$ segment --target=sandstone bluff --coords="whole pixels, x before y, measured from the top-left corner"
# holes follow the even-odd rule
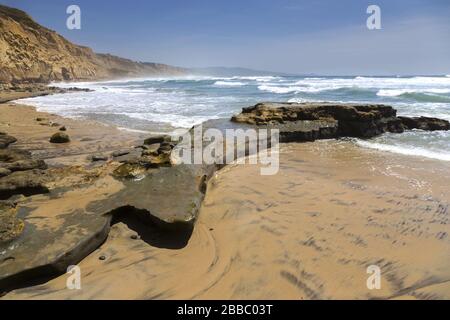
[[[0,83],[40,82],[45,83],[52,81],[95,80],[125,77],[172,75],[181,75],[186,74],[186,69],[155,63],[137,62],[108,54],[98,54],[88,47],[75,45],[57,33],[38,24],[27,14],[20,10],[0,5]]]

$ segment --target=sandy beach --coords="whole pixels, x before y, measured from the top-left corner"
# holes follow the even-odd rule
[[[229,165],[217,173],[210,181],[197,223],[185,243],[175,234],[150,226],[143,225],[132,219],[112,224],[107,241],[79,263],[82,273],[82,290],[66,290],[67,274],[36,286],[15,290],[5,295],[1,299],[364,299],[377,298],[400,299],[450,299],[450,230],[448,223],[450,163],[418,157],[411,157],[361,148],[346,139],[284,144],[280,151],[280,172],[274,176],[260,176],[258,165]],[[141,138],[138,134],[125,132],[112,127],[39,113],[30,107],[4,103],[0,108],[0,131],[6,131],[19,139],[14,147],[30,149],[54,168],[65,166],[89,167],[86,155],[132,146]],[[88,169],[96,171],[89,185],[82,184],[59,199],[51,201],[44,195],[32,196],[26,205],[36,207],[25,219],[38,219],[56,207],[63,211],[120,190],[124,186],[109,175],[115,164]],[[64,147],[50,145],[47,140],[55,128],[37,123],[37,116],[66,126],[74,142]],[[381,270],[381,290],[369,290],[366,285],[368,265],[378,265]],[[41,222],[47,229],[59,221],[48,217]]]
[[[11,102],[0,105],[1,110],[0,119],[0,130],[5,131],[19,140],[14,147],[31,151],[36,157],[50,161],[52,163],[65,163],[70,164],[83,163],[87,162],[86,156],[98,153],[105,153],[117,150],[123,147],[130,147],[143,137],[143,133],[138,133],[122,130],[115,127],[102,124],[94,121],[70,119],[51,114],[39,112],[33,107],[17,104]],[[72,141],[69,145],[50,144],[49,139],[62,126],[66,127],[67,131]]]
[[[151,312],[171,316],[275,316],[303,312],[296,300],[450,300],[450,26],[449,22],[450,4],[443,1],[382,1],[378,4],[342,3],[334,1],[189,1],[154,1],[118,2],[107,6],[99,0],[70,3],[42,0],[39,4],[29,1],[4,1],[0,5],[0,302],[23,300],[154,300]],[[168,306],[160,300],[177,300]],[[286,306],[278,300],[293,300]],[[327,308],[314,308],[314,314]]]

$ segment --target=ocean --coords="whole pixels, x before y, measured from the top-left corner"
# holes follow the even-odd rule
[[[450,120],[450,75],[442,76],[383,77],[322,77],[266,76],[204,77],[198,76],[171,78],[130,79],[101,82],[84,82],[51,84],[62,87],[77,87],[93,89],[93,92],[79,92],[23,99],[19,102],[35,106],[38,110],[57,114],[61,116],[92,119],[128,130],[135,130],[151,132],[170,132],[176,128],[189,128],[208,119],[228,118],[245,107],[264,101],[283,101],[296,102],[321,101],[379,103],[391,105],[398,110],[398,115],[435,117]],[[353,142],[365,148],[370,148],[408,155],[450,161],[450,132],[425,132],[415,130],[401,134],[387,134],[368,140],[354,139]]]

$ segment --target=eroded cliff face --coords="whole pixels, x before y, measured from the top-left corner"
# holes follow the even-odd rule
[[[92,80],[132,76],[169,75],[181,75],[186,73],[185,69],[174,67],[168,65],[152,63],[142,63],[106,54],[97,54],[90,48],[73,44],[57,33],[38,24],[28,15],[20,10],[0,5],[0,83],[27,82],[43,82],[69,80]]]

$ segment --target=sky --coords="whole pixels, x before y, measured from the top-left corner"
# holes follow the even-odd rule
[[[450,74],[450,0],[312,0],[308,1],[296,0],[96,0],[0,0],[1,4],[25,10],[39,23],[61,34],[71,41],[91,47],[98,52],[109,53],[140,61],[165,63],[185,67],[205,67],[212,66],[241,67],[298,74],[343,75],[385,75]],[[69,30],[66,26],[66,8],[74,3],[81,8],[81,30]],[[381,10],[381,30],[369,30],[366,25],[368,5],[377,4]]]

